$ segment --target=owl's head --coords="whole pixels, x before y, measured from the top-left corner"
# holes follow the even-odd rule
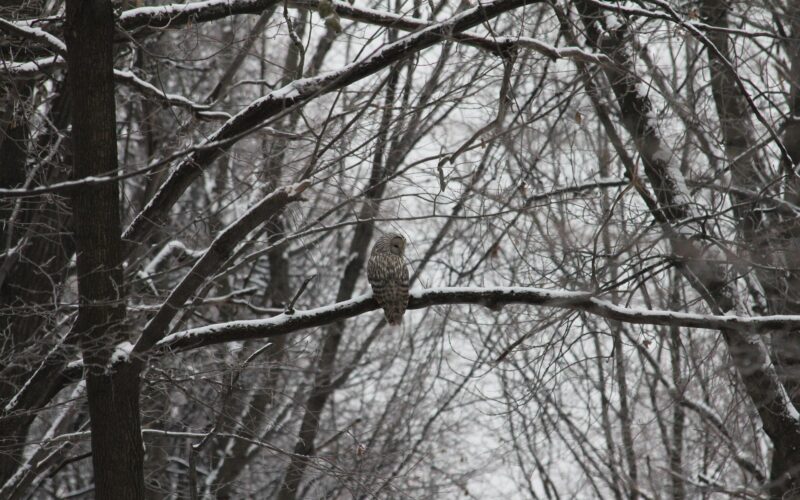
[[[402,235],[395,233],[388,233],[378,239],[373,249],[373,253],[387,253],[403,257],[406,241]]]

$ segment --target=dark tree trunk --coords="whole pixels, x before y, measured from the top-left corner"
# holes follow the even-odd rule
[[[768,489],[770,498],[777,499],[794,499],[800,497],[800,454],[800,448],[789,440],[784,441],[779,439],[773,439],[774,446],[771,465],[769,485]]]
[[[87,371],[87,389],[91,422],[93,463],[95,475],[95,497],[99,499],[141,499],[144,495],[143,470],[143,451],[139,415],[139,379],[136,364],[123,362],[110,366],[109,361],[115,345],[121,340],[125,311],[119,197],[119,186],[115,183],[106,183],[77,191],[73,195],[74,227],[77,255],[78,288],[80,297],[78,320],[76,325]],[[68,50],[68,85],[73,97],[74,178],[113,173],[117,170],[115,110],[112,55],[114,26],[112,3],[108,0],[68,0],[66,38]]]

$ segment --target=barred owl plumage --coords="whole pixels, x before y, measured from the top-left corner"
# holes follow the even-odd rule
[[[391,325],[399,325],[408,303],[409,274],[404,258],[405,241],[404,237],[396,233],[389,233],[378,239],[373,248],[367,266],[367,273],[369,282],[373,290],[373,296],[384,311],[387,322]]]

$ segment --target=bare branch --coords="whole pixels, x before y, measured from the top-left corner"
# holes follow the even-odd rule
[[[262,125],[269,119],[296,105],[300,105],[316,97],[345,87],[377,72],[421,50],[438,43],[446,35],[464,31],[508,11],[522,7],[529,3],[525,0],[498,0],[482,4],[467,10],[443,22],[434,24],[423,30],[386,45],[367,56],[338,70],[322,74],[316,77],[296,80],[256,101],[229,120],[209,138],[207,142],[225,141],[242,133]],[[152,229],[166,222],[167,213],[188,186],[199,176],[203,169],[232,146],[235,141],[231,141],[211,151],[199,151],[180,163],[147,206],[136,217],[125,231],[123,238],[130,241],[142,241]]]

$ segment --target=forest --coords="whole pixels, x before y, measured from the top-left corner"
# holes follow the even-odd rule
[[[594,499],[790,499],[800,493],[800,0],[175,0],[0,0],[0,499]],[[386,240],[405,275],[389,293],[374,281]],[[404,313],[398,326],[385,307],[390,298]]]

